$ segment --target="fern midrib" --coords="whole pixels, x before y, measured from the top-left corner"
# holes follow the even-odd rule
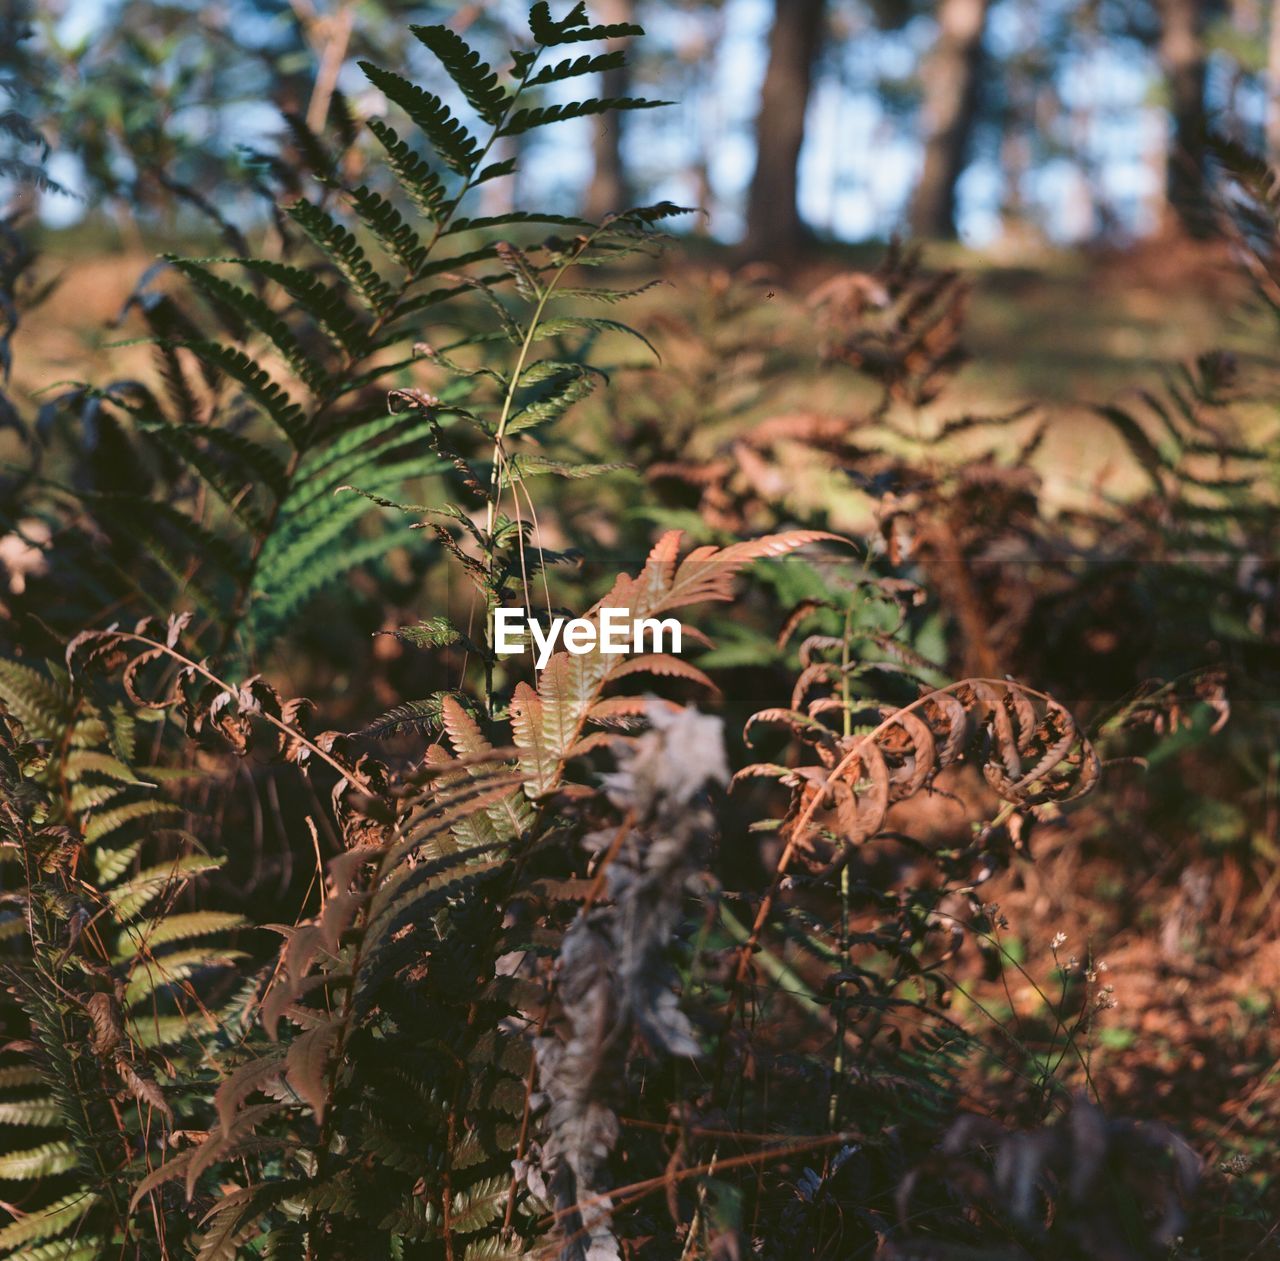
[[[523,338],[505,393],[497,427],[495,431],[486,514],[486,578],[491,602],[493,598],[493,582],[496,553],[494,530],[501,493],[500,479],[502,466],[506,459],[503,445],[517,390],[536,334],[546,307],[563,278],[589,248],[603,230],[603,225],[597,225],[588,235],[569,258],[556,270],[546,288],[541,291]],[[485,608],[486,653],[484,698],[487,713],[492,717],[492,663],[493,633],[491,609]],[[518,536],[516,545],[523,550],[523,540]]]

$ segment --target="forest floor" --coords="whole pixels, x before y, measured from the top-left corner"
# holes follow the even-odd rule
[[[1247,312],[1245,284],[1222,250],[1166,246],[1153,243],[1122,251],[1047,250],[1016,256],[940,245],[929,248],[925,260],[934,267],[955,267],[973,286],[964,339],[973,359],[952,399],[996,409],[1025,401],[1068,409],[1109,400],[1140,383],[1150,382],[1171,365],[1212,348],[1228,349],[1247,360],[1269,361],[1275,333],[1261,315]],[[73,236],[46,240],[47,275],[61,278],[45,303],[24,318],[14,372],[18,388],[98,365],[113,356],[110,345],[128,335],[111,326],[155,256],[132,250],[107,253]],[[828,251],[779,282],[803,291],[840,269],[871,269],[884,252],[878,245]],[[730,262],[726,251],[696,244],[689,250],[696,267],[721,268]],[[666,259],[677,302],[690,259],[675,246]]]

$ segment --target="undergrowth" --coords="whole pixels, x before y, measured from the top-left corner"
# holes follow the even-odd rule
[[[1247,777],[1271,710],[1248,695],[1252,738],[1227,721],[1239,678],[1268,668],[1274,646],[1273,504],[1256,486],[1265,452],[1232,432],[1236,367],[1210,355],[1133,411],[1103,408],[1150,484],[1144,496],[1054,515],[1041,503],[1035,462],[1045,425],[1028,412],[940,419],[938,403],[962,362],[963,281],[895,245],[878,271],[828,280],[798,307],[761,319],[757,278],[713,278],[694,312],[626,324],[603,313],[641,294],[670,204],[621,211],[599,224],[526,211],[479,215],[474,193],[514,173],[516,139],[556,121],[655,104],[571,94],[625,55],[601,44],[641,33],[536,5],[509,68],[497,72],[446,26],[412,28],[436,64],[427,86],[366,63],[393,114],[357,123],[339,94],[323,135],[291,117],[276,176],[292,192],[261,255],[166,260],[131,301],[156,360],[150,378],[60,387],[31,418],[3,402],[27,445],[5,469],[6,657],[0,664],[0,841],[6,1040],[0,1048],[0,1248],[10,1257],[425,1257],[1019,1257],[1219,1255],[1195,1201],[1203,1159],[1174,1125],[1108,1112],[1090,1060],[1110,995],[1095,958],[1059,960],[1045,982],[1018,958],[989,884],[1034,862],[1032,836],[1097,835],[1112,787],[1190,747]],[[559,652],[538,672],[495,650],[494,609],[515,604],[533,613],[677,618],[703,654]],[[1274,304],[1276,198],[1257,168],[1229,151],[1242,247]],[[858,380],[868,405],[854,414],[774,408],[774,388],[802,371]],[[1035,988],[1052,1020],[1042,1038],[974,1000],[968,967]],[[1231,1229],[1256,1244],[1268,1186],[1256,1179]],[[6,278],[16,320],[27,257],[16,234]]]

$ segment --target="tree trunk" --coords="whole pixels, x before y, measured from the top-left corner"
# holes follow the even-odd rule
[[[1280,167],[1280,0],[1272,0],[1269,17],[1270,25],[1268,43],[1266,134],[1267,157],[1272,167]]]
[[[804,230],[797,204],[798,162],[804,138],[805,120],[825,15],[825,0],[775,0],[774,21],[769,43],[769,58],[756,125],[756,166],[748,194],[747,227],[743,248],[748,257],[780,261],[794,256],[804,244]]]
[[[951,239],[956,236],[955,209],[956,186],[967,160],[979,99],[983,36],[991,0],[940,0],[938,40],[924,68],[923,132],[926,140],[923,170],[910,206],[909,221],[913,235]]]
[[[1171,136],[1166,161],[1166,226],[1176,225],[1191,236],[1202,237],[1209,235],[1212,223],[1206,164],[1206,119],[1204,102],[1207,56],[1204,38],[1205,0],[1158,0],[1161,25],[1159,55],[1169,98]]]
[[[622,129],[625,112],[615,112],[591,119],[593,130],[592,149],[594,166],[592,176],[583,199],[583,217],[595,223],[608,214],[621,212],[630,206],[631,196],[621,150]],[[610,24],[634,21],[634,0],[597,0],[592,9],[593,19]],[[613,98],[630,96],[631,80],[629,67],[623,66],[602,72],[599,95]],[[609,40],[605,48],[611,52],[626,47],[627,40]]]

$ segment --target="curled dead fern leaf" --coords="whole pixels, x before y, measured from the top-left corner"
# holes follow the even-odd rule
[[[1102,767],[1097,752],[1065,707],[1048,695],[1009,680],[970,679],[927,692],[907,706],[881,711],[874,726],[861,734],[839,735],[810,713],[781,709],[760,710],[747,724],[747,737],[756,725],[778,725],[815,750],[820,765],[784,768],[757,764],[744,769],[734,778],[775,777],[794,789],[791,831],[803,845],[812,833],[828,833],[846,844],[859,844],[883,830],[890,807],[928,788],[940,771],[963,760],[979,765],[988,784],[1004,801],[1024,808],[1047,802],[1065,803],[1092,790]]]

